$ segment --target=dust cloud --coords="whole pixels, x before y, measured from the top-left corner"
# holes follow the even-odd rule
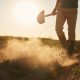
[[[40,39],[35,38],[35,39],[32,38],[27,41],[25,40],[20,40],[14,39],[10,40],[7,42],[7,46],[3,49],[0,51],[1,52],[5,55],[4,59],[6,60],[15,61],[19,59],[20,61],[19,63],[23,65],[36,68],[41,67],[43,67],[51,69],[51,70],[56,67],[55,65],[56,63],[63,67],[66,66],[68,66],[73,64],[78,61],[77,60],[76,58],[76,60],[70,59],[68,58],[67,53],[65,50],[61,49],[60,49],[56,47],[55,46],[51,47],[47,45],[43,45],[43,44]]]

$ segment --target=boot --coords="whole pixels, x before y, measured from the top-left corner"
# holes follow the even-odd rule
[[[71,40],[68,40],[67,43],[67,47],[68,55],[72,56],[74,54],[75,46],[75,41]]]
[[[59,37],[59,40],[61,44],[64,49],[67,49],[67,43],[66,39],[64,35],[63,35]]]

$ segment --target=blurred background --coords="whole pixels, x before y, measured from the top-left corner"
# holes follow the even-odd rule
[[[0,0],[0,35],[15,36],[31,37],[43,37],[47,38],[58,39],[55,31],[55,24],[56,16],[51,16],[47,18],[46,19],[46,20],[44,24],[38,24],[37,21],[37,16],[40,11],[45,10],[45,14],[51,13],[55,6],[56,0],[36,0],[38,1],[34,0]],[[79,21],[80,17],[80,0],[79,3],[78,17],[77,22],[76,35],[76,39],[79,40],[80,40],[80,19]],[[64,29],[66,36],[67,34],[67,26],[65,23],[64,27],[65,25]]]

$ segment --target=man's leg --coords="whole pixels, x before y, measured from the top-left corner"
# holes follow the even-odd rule
[[[66,39],[65,35],[63,31],[63,26],[66,20],[66,18],[63,13],[64,12],[60,12],[57,14],[56,25],[56,29],[57,35],[62,46],[62,47],[66,49],[67,45],[66,43]]]
[[[68,53],[72,55],[73,51],[74,53],[75,43],[75,32],[76,26],[77,14],[77,10],[73,11],[72,11],[68,13],[67,18],[68,30]]]

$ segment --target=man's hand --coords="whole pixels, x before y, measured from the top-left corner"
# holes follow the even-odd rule
[[[55,7],[51,13],[51,15],[54,15],[52,16],[56,15],[56,10]]]

